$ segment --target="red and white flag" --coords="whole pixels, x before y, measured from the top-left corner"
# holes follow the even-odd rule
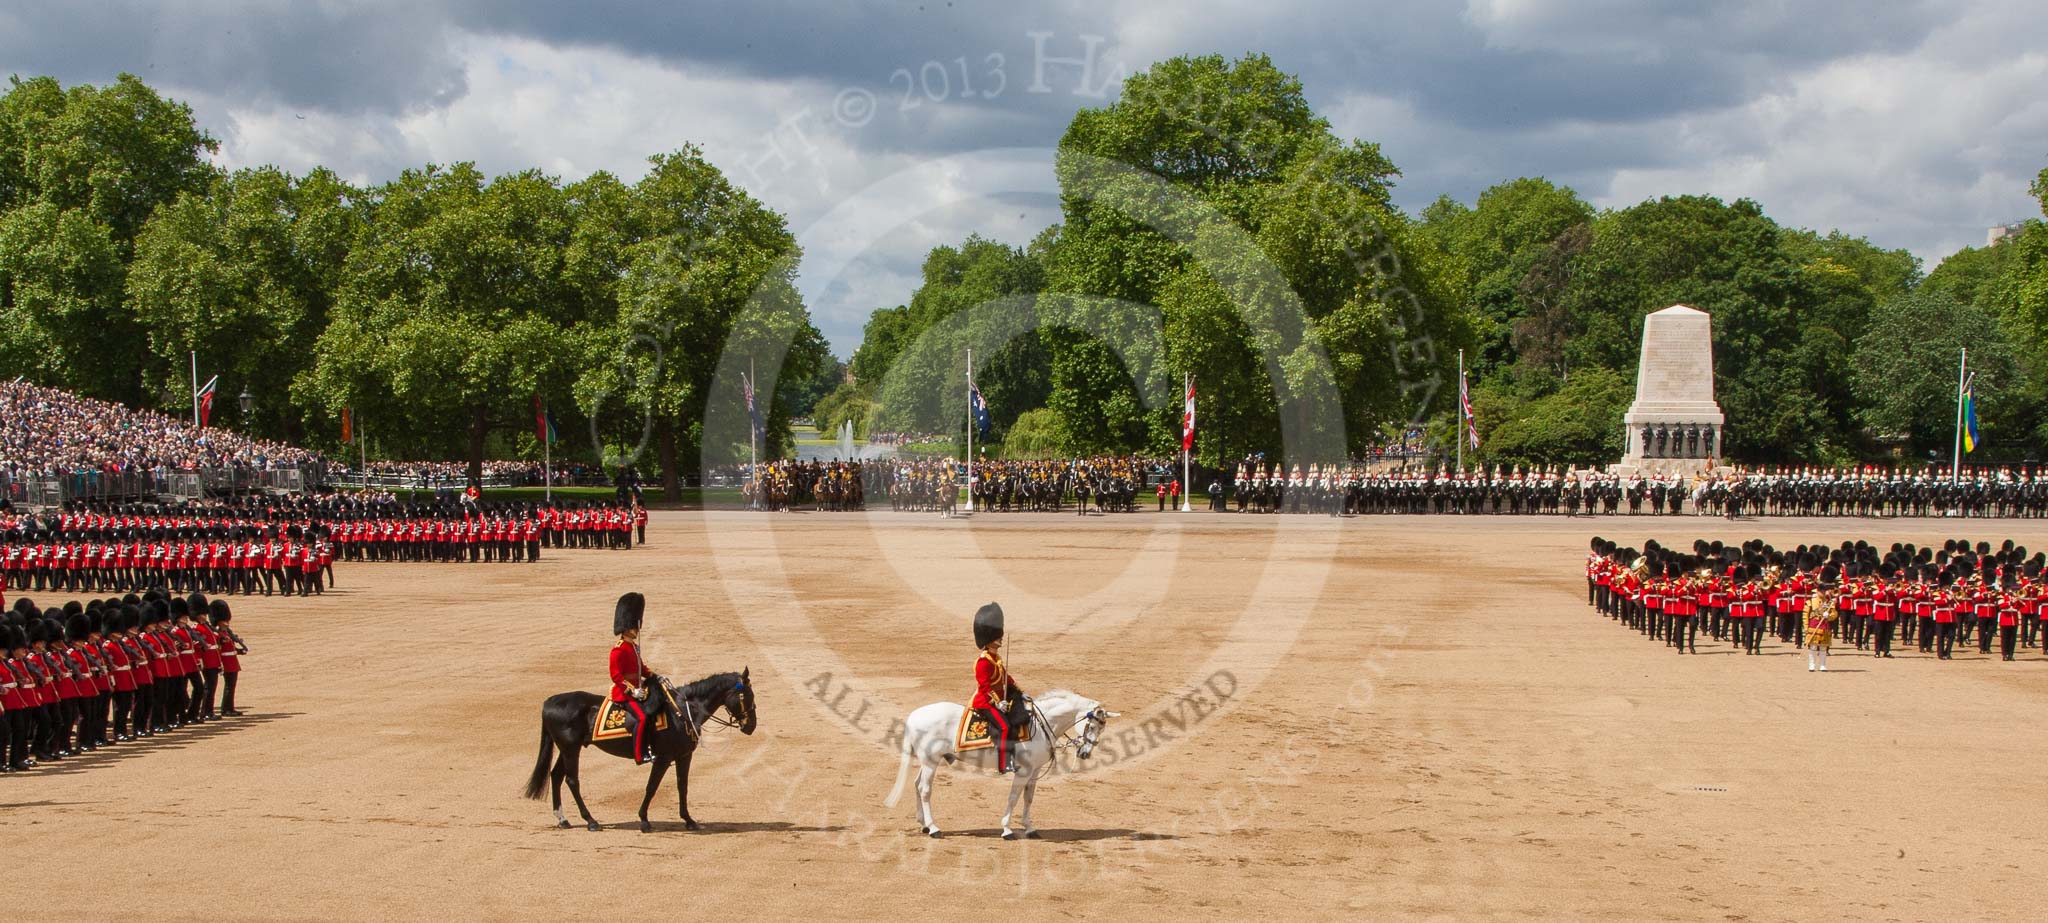
[[[1472,406],[1469,395],[1468,381],[1461,371],[1460,386],[1460,398],[1461,410],[1471,448],[1476,450],[1481,445]]]
[[[1192,376],[1188,376],[1186,385],[1183,420],[1183,434],[1182,443],[1184,452],[1191,451],[1196,425],[1196,408],[1195,391]]]
[[[205,428],[210,420],[210,412],[219,375],[215,375],[204,385],[197,392],[199,403],[201,428]]]

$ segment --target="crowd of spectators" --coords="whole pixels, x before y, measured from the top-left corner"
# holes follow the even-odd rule
[[[162,473],[181,470],[238,468],[262,470],[326,464],[321,454],[216,428],[198,429],[188,422],[158,413],[83,397],[67,392],[17,381],[0,385],[0,482],[17,484],[29,476],[116,475],[139,472]]]

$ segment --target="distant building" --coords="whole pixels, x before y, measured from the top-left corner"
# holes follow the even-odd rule
[[[2007,237],[2018,236],[2024,229],[2026,223],[2022,221],[2000,226],[1989,228],[1986,233],[1986,247],[1990,246]]]

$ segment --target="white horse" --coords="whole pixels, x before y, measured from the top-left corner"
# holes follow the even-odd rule
[[[1032,739],[1015,743],[1011,761],[1014,768],[1006,811],[1001,824],[1002,839],[1017,838],[1010,825],[1021,794],[1023,805],[1021,820],[1023,837],[1039,837],[1030,819],[1037,781],[1052,767],[1058,749],[1073,746],[1079,759],[1089,758],[1105,723],[1119,714],[1102,709],[1100,703],[1065,690],[1054,690],[1026,703],[1034,710]],[[930,804],[933,780],[941,764],[962,763],[992,772],[996,767],[994,747],[963,753],[957,751],[957,733],[966,705],[942,701],[917,708],[906,718],[898,776],[885,805],[893,807],[899,799],[912,758],[920,762],[916,785],[921,829],[934,839],[941,835]]]

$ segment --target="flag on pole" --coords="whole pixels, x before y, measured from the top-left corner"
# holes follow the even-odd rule
[[[209,424],[211,407],[218,380],[218,374],[209,379],[196,393],[200,404],[200,425],[203,429]]]
[[[764,429],[761,417],[755,399],[754,383],[751,377],[747,375],[742,375],[743,393],[747,412],[750,423],[750,438],[760,436]]]
[[[1962,435],[1962,445],[1965,453],[1973,452],[1980,442],[1979,424],[1974,402],[1974,373],[1970,373],[1963,390],[1963,409],[1964,425]]]
[[[553,416],[547,410],[541,396],[535,395],[532,400],[535,416],[536,438],[546,444],[559,440]]]
[[[1461,412],[1466,428],[1470,447],[1475,450],[1479,448],[1480,442],[1479,435],[1476,428],[1476,420],[1470,399],[1467,379],[1461,371],[1460,386],[1460,400]]]
[[[341,413],[341,441],[345,444],[350,444],[354,441],[352,408],[344,407]]]
[[[970,380],[970,400],[972,413],[978,435],[984,438],[988,436],[992,426],[992,419],[983,396],[976,385]]]
[[[1184,400],[1182,448],[1184,453],[1191,451],[1196,427],[1196,402],[1195,387],[1191,375],[1187,381]]]

